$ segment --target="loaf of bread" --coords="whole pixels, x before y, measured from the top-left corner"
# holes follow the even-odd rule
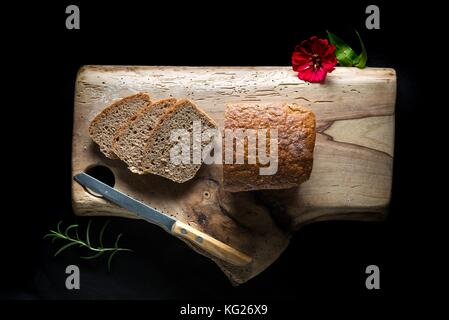
[[[124,98],[115,102],[107,107],[92,120],[89,127],[89,133],[91,137],[99,146],[102,153],[109,158],[116,159],[117,157],[112,149],[114,136],[122,125],[127,122],[129,118],[135,114],[136,112],[150,103],[150,98],[148,94],[144,93],[139,93]]]
[[[167,110],[176,103],[176,99],[170,98],[156,101],[142,108],[125,123],[120,128],[114,136],[112,150],[118,157],[128,165],[129,170],[135,173],[141,174],[145,172],[142,166],[142,161],[146,144],[151,133]]]
[[[240,103],[226,105],[224,125],[226,142],[226,131],[238,129],[277,129],[278,140],[277,157],[277,171],[270,175],[261,175],[260,169],[269,165],[261,165],[258,160],[252,164],[248,164],[248,155],[247,140],[245,140],[244,157],[244,164],[228,163],[223,163],[223,185],[225,190],[231,192],[246,191],[262,189],[281,189],[294,187],[309,179],[312,169],[315,138],[315,116],[312,111],[298,105],[289,103],[277,103],[259,104]],[[230,149],[233,154],[234,162],[240,156],[238,148],[234,144]],[[265,147],[268,156],[271,135]],[[259,140],[255,151],[259,152]],[[224,150],[230,147],[225,145]]]

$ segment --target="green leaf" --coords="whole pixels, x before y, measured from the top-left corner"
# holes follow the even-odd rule
[[[51,229],[49,234],[44,235],[43,239],[47,238],[48,237],[52,237],[57,238],[66,239],[66,237],[52,230]]]
[[[89,220],[86,231],[86,242],[88,246],[92,246],[90,244],[89,233],[91,224],[91,220]]]
[[[75,242],[71,242],[67,244],[62,247],[56,252],[54,256],[56,256],[63,251],[68,248],[72,246],[78,244]]]
[[[335,35],[327,31],[328,35],[329,41],[336,46],[336,49],[335,54],[338,61],[341,66],[349,67],[353,66],[356,61],[358,57],[354,50],[341,39]]]
[[[111,262],[113,257],[118,251],[116,250],[114,251],[110,254],[110,255],[108,259],[108,270],[110,273],[111,267]]]
[[[72,225],[70,225],[70,226],[66,228],[65,233],[66,236],[68,236],[68,232],[70,229],[78,227],[78,225],[76,224]]]
[[[103,226],[101,230],[99,235],[99,239],[100,247],[103,247],[103,243],[102,241],[104,232],[106,228],[110,221],[111,220],[107,220],[105,224]]]
[[[341,39],[335,35],[327,31],[328,35],[329,41],[336,46],[335,54],[340,65],[349,67],[350,66],[354,66],[359,68],[363,68],[366,66],[367,58],[367,52],[363,42],[358,32],[355,31],[358,37],[362,51],[358,56],[353,49],[349,46]]]
[[[44,235],[43,239],[50,237],[52,238],[51,241],[53,243],[54,243],[56,239],[60,238],[59,235],[52,233]]]
[[[123,234],[119,234],[115,242],[115,243],[114,247],[117,248],[118,248],[118,243],[122,235]]]
[[[53,237],[57,238],[60,236],[58,234],[50,233],[49,234],[45,234],[43,238],[44,239],[49,237]]]
[[[356,31],[355,31],[358,37],[362,50],[361,54],[358,56],[358,60],[355,66],[359,68],[363,68],[366,66],[367,58],[367,52],[363,42],[358,32]]]
[[[87,260],[96,258],[101,256],[104,252],[105,251],[101,251],[93,255],[89,256],[82,256],[79,258]]]
[[[61,233],[60,228],[61,223],[62,225],[62,220],[58,222],[60,223],[57,224],[57,229],[58,233]]]

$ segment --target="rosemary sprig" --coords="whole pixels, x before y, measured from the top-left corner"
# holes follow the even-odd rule
[[[101,256],[106,253],[109,253],[108,264],[108,270],[110,271],[111,267],[111,263],[112,259],[117,252],[122,251],[132,251],[131,249],[123,248],[118,247],[118,243],[122,235],[123,234],[119,234],[116,239],[115,243],[113,247],[104,247],[103,242],[103,238],[104,232],[109,222],[109,220],[104,224],[100,232],[99,237],[99,246],[93,246],[90,239],[90,235],[91,219],[88,223],[86,230],[86,240],[84,241],[79,237],[78,230],[78,224],[74,224],[70,225],[62,233],[60,228],[62,221],[58,223],[56,230],[51,230],[42,238],[52,238],[52,243],[57,239],[61,239],[69,242],[62,247],[53,255],[56,256],[65,250],[73,246],[77,245],[81,248],[82,247],[86,248],[94,252],[92,255],[86,256],[82,256],[79,258],[86,259],[92,259],[97,258]],[[69,230],[74,229],[75,235],[73,236],[69,235]]]

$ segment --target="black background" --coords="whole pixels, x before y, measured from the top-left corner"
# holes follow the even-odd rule
[[[81,9],[81,30],[65,30],[65,7],[72,3],[21,5],[3,12],[14,17],[4,28],[8,51],[4,63],[10,80],[7,95],[12,98],[7,105],[16,117],[4,117],[4,128],[19,115],[22,119],[21,126],[8,131],[17,138],[4,141],[12,156],[2,159],[7,162],[8,190],[4,200],[14,204],[3,211],[5,219],[1,226],[5,244],[2,256],[1,296],[8,299],[293,299],[300,301],[316,297],[323,300],[362,301],[394,300],[401,296],[422,295],[421,284],[430,281],[424,270],[432,261],[433,248],[425,245],[427,226],[438,214],[429,203],[430,187],[422,188],[428,177],[421,170],[429,158],[422,149],[433,150],[427,134],[418,134],[433,124],[422,120],[423,111],[432,103],[424,93],[428,84],[427,71],[422,69],[441,51],[430,44],[433,31],[424,19],[438,9],[410,4],[395,5],[377,2],[381,13],[381,30],[365,29],[365,9],[369,2],[327,4],[315,1],[288,3],[256,3],[244,6],[242,2],[179,4],[123,1],[119,3],[74,1]],[[78,258],[79,252],[71,250],[54,259],[55,247],[41,237],[61,219],[67,224],[76,221],[85,227],[88,219],[73,217],[70,200],[71,133],[75,76],[79,67],[85,64],[150,65],[274,65],[289,66],[293,46],[311,35],[325,36],[325,30],[333,31],[359,50],[354,28],[359,31],[367,47],[369,67],[391,67],[397,70],[398,87],[393,191],[391,209],[385,222],[377,223],[347,222],[324,222],[308,225],[295,234],[288,248],[276,262],[260,275],[239,287],[234,287],[212,262],[186,248],[184,244],[148,223],[117,218],[112,219],[108,234],[123,233],[122,246],[132,248],[136,252],[116,255],[111,273],[107,272],[106,261],[86,262]],[[81,291],[65,290],[65,266],[76,263],[81,269]],[[381,290],[369,291],[365,288],[365,266],[377,264],[381,271]],[[106,219],[93,217],[93,225],[99,228]]]

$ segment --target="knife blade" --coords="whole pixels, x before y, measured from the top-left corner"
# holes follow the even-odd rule
[[[168,232],[178,237],[189,241],[194,245],[206,251],[210,254],[231,264],[239,266],[243,266],[251,263],[252,259],[251,257],[216,239],[188,225],[165,214],[127,195],[87,174],[83,172],[74,176],[74,180],[84,187],[89,189],[96,193],[101,195],[106,199],[148,221],[161,227]]]
[[[119,191],[83,172],[74,176],[75,181],[76,181],[85,187],[101,195],[108,200],[134,213],[140,217],[145,219],[163,228],[167,231],[170,232],[176,220],[135,199],[134,199]]]

